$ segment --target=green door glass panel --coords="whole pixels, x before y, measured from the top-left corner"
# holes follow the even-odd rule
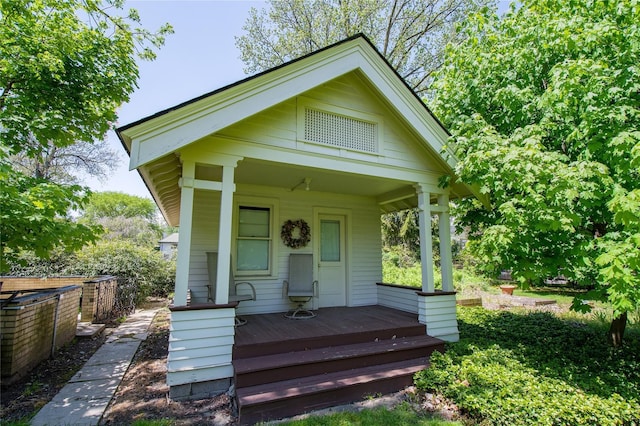
[[[340,245],[340,222],[332,220],[322,220],[320,233],[321,237],[320,246],[320,257],[322,262],[338,262],[341,260]]]

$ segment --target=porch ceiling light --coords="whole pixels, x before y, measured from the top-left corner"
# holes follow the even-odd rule
[[[308,191],[310,190],[310,184],[313,178],[305,177],[302,181],[291,188],[291,192],[292,192],[296,189],[302,185],[305,185],[305,190]]]

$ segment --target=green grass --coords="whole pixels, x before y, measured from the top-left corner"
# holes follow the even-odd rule
[[[462,423],[443,420],[414,410],[410,405],[405,403],[398,406],[391,410],[383,408],[367,409],[357,412],[343,412],[322,416],[311,416],[305,419],[281,423],[278,424],[293,426],[451,426],[455,425],[462,426]]]
[[[161,419],[159,420],[137,420],[135,421],[130,425],[135,426],[171,426],[177,423],[173,420],[169,419]]]
[[[623,348],[611,348],[606,340],[607,324],[590,321],[578,321],[575,316],[558,316],[543,312],[507,311],[491,311],[480,308],[458,308],[458,317],[461,341],[449,345],[447,353],[431,356],[431,368],[416,375],[416,384],[420,389],[436,391],[451,399],[474,421],[497,425],[579,425],[586,424],[615,425],[640,423],[640,326],[628,326]]]

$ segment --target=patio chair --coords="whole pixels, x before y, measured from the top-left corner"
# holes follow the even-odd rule
[[[318,282],[313,280],[313,254],[289,254],[289,279],[284,281],[283,292],[293,303],[297,303],[297,309],[287,312],[286,317],[292,319],[305,319],[312,318],[316,316],[312,311],[304,308],[305,303],[311,300],[315,294]]]
[[[256,300],[256,292],[254,286],[248,282],[235,282],[232,266],[230,263],[229,276],[229,293],[228,302],[240,302],[250,300]],[[207,285],[207,300],[211,302],[215,302],[216,284],[217,274],[218,256],[218,252],[207,252],[207,265],[209,281],[209,285]],[[251,294],[237,294],[237,288],[241,285],[248,285],[251,291]],[[247,320],[236,315],[235,316],[235,327],[247,324]]]

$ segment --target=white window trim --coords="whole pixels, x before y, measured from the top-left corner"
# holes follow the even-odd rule
[[[379,115],[346,108],[321,102],[304,96],[297,97],[297,140],[304,143],[331,148],[339,152],[343,150],[351,151],[366,154],[373,156],[381,156],[384,151],[383,147],[384,139],[384,121],[383,117]],[[336,146],[305,139],[305,113],[307,108],[312,109],[330,114],[334,114],[349,118],[367,122],[376,125],[377,133],[377,137],[376,152]]]
[[[278,274],[277,266],[279,239],[279,200],[274,198],[243,196],[234,196],[232,239],[232,260],[234,276],[238,279],[245,279],[249,278],[256,279],[270,279],[277,278]],[[241,206],[261,208],[270,208],[270,232],[271,240],[269,258],[269,269],[266,271],[238,271],[236,258],[237,256],[237,244],[239,224],[239,210]]]

